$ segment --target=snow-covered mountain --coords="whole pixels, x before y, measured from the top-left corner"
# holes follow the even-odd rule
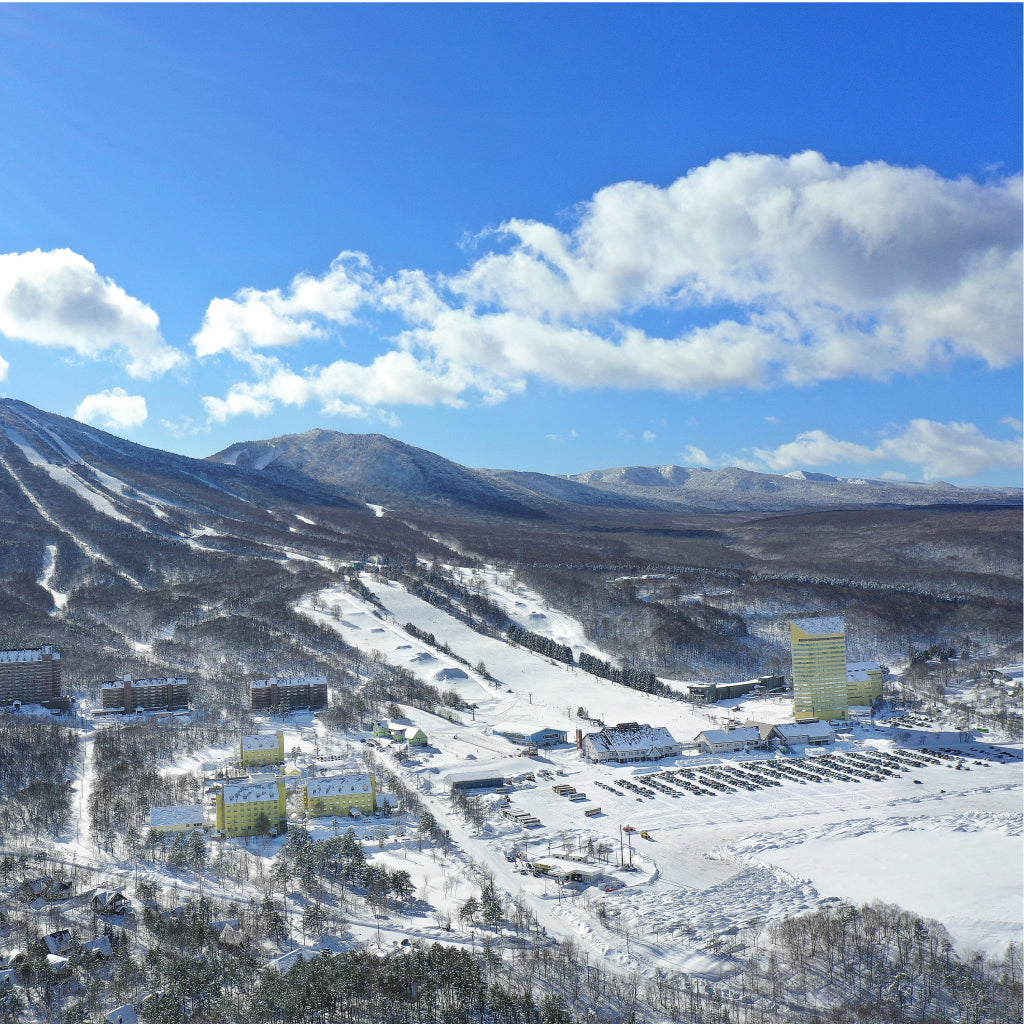
[[[379,521],[358,499],[285,468],[273,476],[144,447],[71,419],[44,412],[17,400],[0,401],[0,572],[37,576],[51,594],[64,594],[102,578],[142,589],[222,564],[250,558],[278,563],[297,558],[320,559],[351,557],[351,552],[374,550]]]
[[[241,442],[211,456],[210,460],[275,476],[296,472],[320,483],[337,487],[368,502],[404,509],[438,508],[459,509],[530,518],[539,515],[571,516],[574,509],[630,509],[654,511],[780,511],[862,506],[914,506],[936,504],[1001,504],[1021,502],[1020,488],[964,488],[941,482],[928,484],[839,478],[804,470],[778,475],[732,467],[715,470],[674,466],[651,467],[633,466],[560,476],[516,470],[471,469],[411,445],[377,434],[345,434],[323,429],[265,440]]]
[[[860,506],[914,506],[938,504],[1019,504],[1023,494],[1020,488],[982,488],[960,487],[941,481],[925,483],[835,477],[827,474],[800,470],[780,475],[729,467],[716,470],[671,465],[658,467],[633,466],[599,470],[573,475],[569,479],[603,491],[631,497],[643,497],[691,509],[727,511],[773,511]]]
[[[299,434],[283,436],[267,440],[237,443],[210,457],[210,461],[259,472],[271,479],[300,473],[310,480],[338,488],[374,504],[406,508],[447,507],[534,518],[541,508],[532,495],[483,471],[469,469],[430,452],[378,434],[350,434],[318,429]]]

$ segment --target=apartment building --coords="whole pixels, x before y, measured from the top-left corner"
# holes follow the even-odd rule
[[[273,830],[281,832],[287,828],[286,790],[284,779],[271,781],[225,784],[216,795],[216,829],[229,838],[267,833]]]
[[[247,735],[242,736],[240,742],[240,759],[243,767],[280,764],[285,761],[284,742],[284,735],[281,730],[273,734]]]
[[[123,711],[127,713],[137,710],[186,710],[189,705],[189,680],[185,678],[159,678],[134,680],[131,675],[125,675],[122,679],[103,683],[101,688],[102,706],[105,711]]]
[[[307,817],[348,816],[353,809],[362,814],[372,814],[376,809],[375,779],[369,774],[350,774],[346,775],[329,776],[306,780],[304,800]]]
[[[251,710],[285,712],[293,710],[320,710],[327,707],[328,699],[326,675],[292,678],[282,678],[272,677],[268,679],[251,681],[250,686],[250,698]]]
[[[791,620],[791,647],[795,721],[814,719],[827,721],[849,718],[848,704],[845,629],[842,616],[804,618]]]
[[[66,703],[61,697],[61,653],[51,646],[47,645],[36,649],[0,651],[0,705],[10,705],[17,701],[24,704],[37,703],[46,705]]]

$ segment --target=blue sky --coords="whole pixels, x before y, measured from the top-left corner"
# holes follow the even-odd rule
[[[0,392],[157,447],[202,457],[235,442],[313,429],[383,432],[468,465],[567,473],[627,464],[742,465],[780,473],[802,468],[839,475],[1021,484],[1021,6],[1016,4],[344,5],[54,5],[0,6]]]

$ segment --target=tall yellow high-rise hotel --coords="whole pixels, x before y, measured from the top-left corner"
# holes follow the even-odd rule
[[[797,721],[845,719],[849,718],[845,630],[842,616],[791,619],[791,648],[794,697],[794,717]]]

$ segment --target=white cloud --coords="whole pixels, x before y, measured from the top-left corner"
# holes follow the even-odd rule
[[[538,379],[572,388],[654,389],[681,392],[802,385],[848,377],[883,379],[970,359],[998,369],[1017,361],[1021,352],[1021,176],[979,183],[876,162],[844,167],[809,151],[788,158],[738,153],[694,169],[667,187],[631,181],[611,185],[580,206],[569,229],[512,218],[489,236],[499,243],[457,275],[429,277],[422,269],[381,277],[364,254],[343,252],[323,276],[298,275],[286,290],[247,290],[211,302],[192,344],[200,358],[226,352],[250,365],[257,378],[207,402],[216,417],[268,410],[278,402],[311,401],[345,412],[387,404],[499,402]],[[364,364],[342,359],[321,370],[265,369],[261,354],[313,339],[337,340],[346,325],[383,316],[400,319],[395,336],[381,339],[385,350]],[[651,310],[672,326],[656,338],[639,325]]]
[[[947,180],[924,168],[907,169],[876,162],[849,168],[828,162],[818,153],[802,153],[790,158],[736,154],[694,170],[666,188],[631,181],[608,186],[583,206],[575,228],[566,234],[542,223],[511,220],[500,229],[513,242],[510,253],[486,256],[449,284],[472,305],[509,310],[529,318],[563,321],[589,317],[619,317],[646,307],[726,306],[741,310],[756,332],[748,336],[761,351],[743,383],[766,384],[778,380],[806,382],[847,375],[876,376],[916,369],[956,356],[968,356],[1001,367],[1019,358],[1021,342],[1021,182],[1019,176],[990,184]],[[684,350],[693,337],[684,334],[666,344]],[[705,331],[718,341],[714,328],[728,325],[724,316]],[[667,374],[664,386],[678,386],[678,375]]]
[[[208,306],[201,329],[191,340],[197,354],[200,358],[228,351],[241,359],[254,350],[292,346],[306,339],[324,337],[328,324],[343,325],[353,322],[355,310],[366,301],[368,288],[373,284],[367,256],[358,253],[342,252],[332,263],[328,272],[319,278],[306,274],[296,275],[286,293],[276,289],[265,291],[247,288],[241,290],[232,299],[215,298]]]
[[[143,396],[129,394],[122,388],[116,387],[102,392],[86,396],[75,410],[74,418],[85,423],[96,424],[113,429],[126,429],[140,426],[145,422],[148,416],[147,402]]]
[[[975,424],[960,422],[942,423],[925,419],[915,419],[897,431],[883,437],[872,446],[836,439],[820,429],[799,434],[796,439],[770,450],[756,448],[753,453],[763,465],[780,472],[808,466],[824,466],[840,464],[869,464],[883,462],[904,462],[919,468],[924,477],[932,480],[947,477],[969,478],[992,468],[1020,466],[1022,462],[1021,439],[1003,440],[987,437]]]
[[[364,418],[383,415],[376,407],[400,404],[425,405],[446,404],[455,408],[464,405],[463,394],[472,387],[485,388],[487,382],[474,380],[460,368],[428,363],[405,351],[392,351],[383,354],[366,366],[350,361],[338,360],[323,368],[316,367],[297,372],[274,360],[260,359],[261,380],[233,384],[224,398],[204,396],[203,401],[210,419],[221,422],[240,414],[268,415],[278,404],[300,406],[317,400],[327,413]]]
[[[109,279],[100,276],[91,262],[71,250],[38,251],[0,254],[0,332],[10,338],[42,346],[69,348],[81,355],[94,358],[109,350],[122,350],[128,354],[127,370],[132,376],[146,378],[163,373],[182,361],[182,354],[166,344],[160,332],[158,315],[148,306],[134,298]]]
[[[645,430],[642,436],[644,441],[649,442],[657,439],[657,434],[649,430]]]
[[[679,454],[679,458],[683,465],[690,466],[708,466],[712,463],[705,451],[698,447],[691,445],[687,445]]]

